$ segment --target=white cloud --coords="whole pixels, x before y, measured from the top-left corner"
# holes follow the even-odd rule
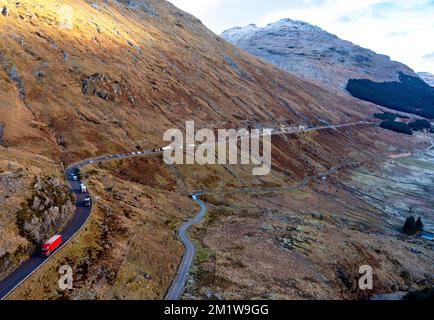
[[[428,71],[434,73],[434,59],[430,60],[423,57],[434,52],[434,41],[432,41],[434,33],[434,1],[427,0],[295,0],[173,0],[170,1],[182,9],[195,15],[214,32],[220,33],[227,28],[255,23],[261,26],[278,20],[282,18],[289,18],[305,21],[318,26],[345,39],[383,54],[389,55],[393,59],[407,64],[417,71]]]

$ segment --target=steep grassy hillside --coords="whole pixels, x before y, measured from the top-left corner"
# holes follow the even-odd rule
[[[10,16],[0,16],[1,39],[0,68],[4,90],[1,103],[3,110],[0,121],[3,125],[3,144],[11,147],[18,146],[68,163],[88,156],[132,147],[146,140],[147,145],[157,142],[166,128],[182,125],[185,119],[195,120],[203,126],[232,124],[236,126],[247,120],[254,121],[300,122],[306,119],[314,121],[317,117],[336,122],[358,117],[363,117],[363,113],[352,107],[353,101],[337,96],[286,74],[237,50],[208,31],[198,20],[163,1],[135,1],[138,5],[128,5],[120,1],[21,1],[17,8],[14,1],[2,1],[10,10]],[[65,11],[70,13],[71,29],[64,27]],[[346,109],[346,114],[338,111]]]
[[[56,176],[63,186],[62,173],[65,166],[81,159],[101,154],[161,146],[163,132],[170,128],[183,128],[185,120],[195,120],[197,127],[236,128],[258,125],[345,123],[365,119],[379,110],[375,106],[298,79],[233,47],[209,31],[195,18],[160,0],[141,1],[25,0],[19,2],[0,0],[0,6],[8,6],[10,15],[0,17],[0,143],[1,177],[10,171],[20,184],[12,189],[0,188],[0,203],[8,212],[0,216],[0,239],[8,239],[0,252],[9,262],[1,277],[31,251],[29,238],[20,231],[20,212],[29,212],[30,199],[34,199],[35,179],[42,175],[49,182]],[[187,197],[190,187],[185,181],[197,179],[205,186],[212,188],[241,183],[265,185],[270,181],[252,177],[250,173],[234,173],[230,166],[197,169],[188,167],[189,177],[182,177],[176,169],[154,162],[143,161],[138,163],[122,162],[96,168],[86,176],[96,200],[91,222],[74,242],[40,271],[16,293],[18,297],[35,298],[63,298],[56,288],[57,266],[66,262],[73,265],[78,275],[78,289],[65,298],[162,298],[174,275],[182,254],[182,248],[176,237],[176,230],[185,218],[194,214],[194,204]],[[392,151],[397,147],[403,148],[414,141],[375,129],[362,127],[343,136],[334,130],[329,130],[312,141],[300,140],[296,137],[281,137],[273,143],[273,168],[279,178],[288,183],[297,181],[306,175],[326,170],[348,157],[367,160],[372,152]],[[57,228],[70,217],[64,215]],[[29,173],[20,176],[21,167]]]

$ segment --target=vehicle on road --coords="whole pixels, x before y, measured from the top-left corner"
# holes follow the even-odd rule
[[[72,175],[71,176],[71,180],[74,181],[78,181],[78,176],[74,174]]]
[[[87,188],[85,184],[81,183],[80,186],[80,192],[83,193],[87,193]]]
[[[154,149],[154,152],[161,152],[170,150],[174,150],[174,148],[172,147],[164,147],[160,148]]]
[[[61,235],[55,235],[43,244],[41,250],[43,258],[44,257],[49,257],[52,253],[54,251],[58,248],[59,248],[62,243],[63,240]]]
[[[92,203],[91,197],[89,196],[88,196],[84,199],[83,203],[85,208],[86,207],[91,207]]]

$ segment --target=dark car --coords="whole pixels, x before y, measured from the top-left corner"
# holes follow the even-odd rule
[[[84,200],[84,207],[91,207],[92,203],[92,201],[91,197],[87,196]]]

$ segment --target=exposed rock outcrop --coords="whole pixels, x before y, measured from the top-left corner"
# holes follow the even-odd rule
[[[54,234],[69,220],[73,213],[73,202],[68,189],[65,185],[61,185],[58,179],[50,177],[51,178],[38,178],[34,185],[34,193],[32,198],[28,199],[27,203],[23,204],[22,208],[17,215],[17,224],[22,236],[24,236],[30,241],[37,244],[41,243]]]
[[[2,10],[2,15],[6,17],[9,16],[9,10],[5,5]]]
[[[123,100],[128,102],[133,105],[135,101],[134,95],[128,87],[128,86],[120,81],[114,80],[104,74],[96,73],[84,79],[82,85],[82,93],[85,95],[92,95],[100,98],[107,101],[117,102],[121,102]]]
[[[25,94],[24,81],[20,75],[16,66],[12,63],[1,53],[0,54],[0,65],[1,67],[5,72],[8,76],[10,80],[14,83],[17,88],[19,92],[20,97],[23,101],[25,98]]]
[[[3,139],[4,131],[4,127],[5,127],[3,123],[0,122],[0,144],[3,145],[4,143]]]
[[[117,2],[124,4],[129,8],[132,9],[140,9],[146,12],[149,16],[153,17],[157,16],[156,11],[153,5],[147,1],[129,0],[117,0]]]

